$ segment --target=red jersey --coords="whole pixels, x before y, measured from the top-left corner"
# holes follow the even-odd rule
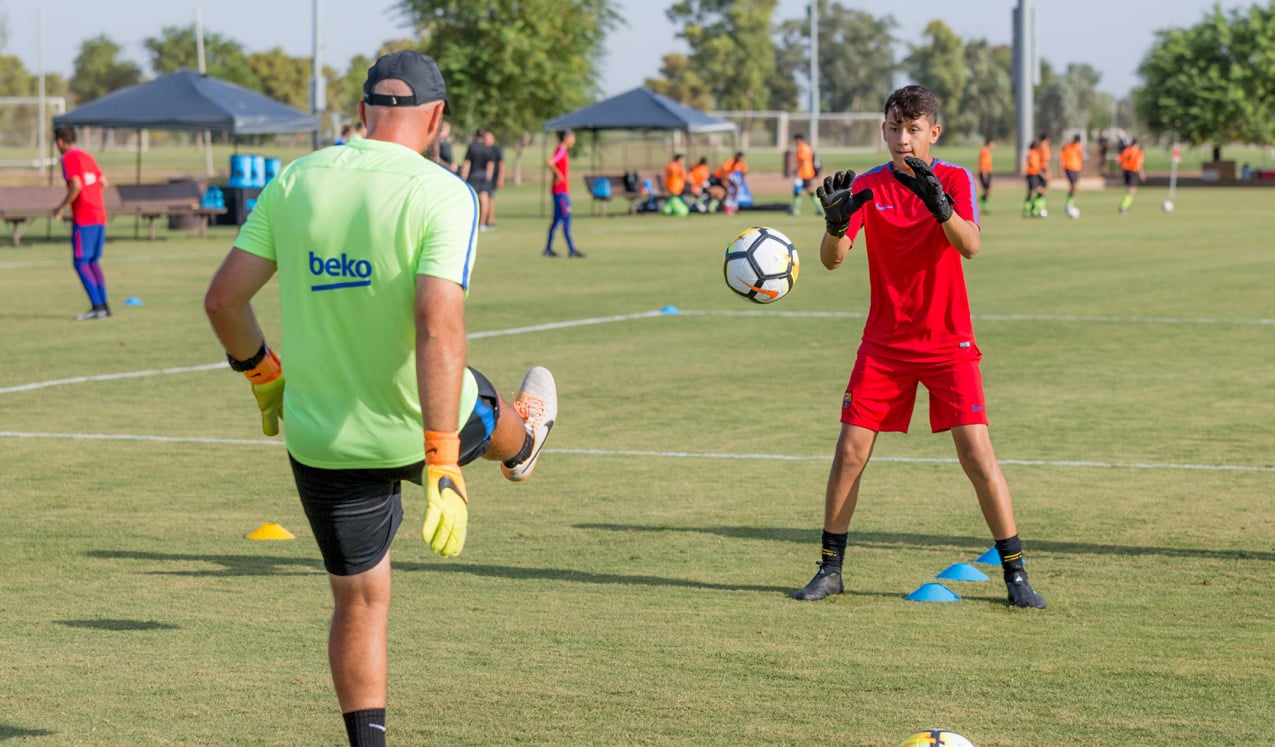
[[[852,188],[855,192],[871,188],[875,197],[852,216],[846,236],[855,237],[863,228],[870,274],[871,302],[860,350],[884,358],[909,362],[935,362],[977,359],[980,354],[975,342],[960,253],[950,244],[941,227],[917,196],[894,178],[892,163],[886,163],[855,178]],[[979,222],[973,177],[967,169],[935,159],[930,166],[952,200],[954,212],[977,226]]]
[[[81,190],[72,203],[72,220],[75,225],[103,225],[107,223],[102,184],[103,175],[93,157],[76,146],[62,154],[62,167],[64,180],[69,184],[72,179],[78,177],[81,184]]]
[[[568,177],[569,179],[569,156],[566,146],[560,144],[554,152],[552,156],[551,161],[562,176],[560,181],[557,173],[553,173],[553,182],[551,190],[552,194],[566,194],[569,190]]]

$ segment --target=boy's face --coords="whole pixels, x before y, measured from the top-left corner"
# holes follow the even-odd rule
[[[911,173],[902,159],[910,155],[928,162],[930,148],[938,139],[942,129],[941,125],[934,123],[926,116],[908,120],[896,108],[892,108],[882,125],[884,139],[890,151],[893,164],[896,169],[901,169]]]

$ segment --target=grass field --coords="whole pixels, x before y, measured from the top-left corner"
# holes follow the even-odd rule
[[[501,193],[497,232],[484,234],[467,313],[471,362],[508,393],[531,364],[548,365],[560,382],[560,420],[533,480],[512,486],[488,463],[466,469],[472,504],[469,540],[460,558],[441,561],[419,540],[422,494],[405,489],[407,521],[394,546],[396,592],[391,622],[390,742],[402,745],[892,745],[919,728],[946,725],[983,746],[1160,744],[1243,745],[1269,742],[1275,682],[1275,386],[1275,276],[1270,195],[1264,190],[1179,190],[1174,214],[1160,212],[1163,191],[1141,190],[1132,215],[1117,216],[1118,191],[1082,193],[1082,219],[1021,220],[1018,188],[1000,190],[984,220],[983,254],[966,265],[996,446],[1013,492],[1033,582],[1050,604],[1044,612],[1009,609],[995,567],[989,583],[948,583],[964,598],[956,604],[912,603],[902,598],[950,564],[974,560],[991,542],[947,436],[929,434],[922,394],[911,434],[882,436],[851,531],[846,595],[811,604],[789,598],[816,570],[824,484],[842,396],[868,303],[866,266],[860,249],[834,274],[817,264],[821,220],[782,214],[596,218],[579,190],[575,235],[588,260],[543,260],[543,196],[531,187]],[[328,589],[278,441],[264,438],[245,382],[227,370],[200,307],[203,291],[234,233],[134,242],[128,221],[112,223],[104,264],[116,316],[93,324],[70,321],[88,305],[70,266],[64,235],[33,226],[28,248],[0,247],[0,513],[0,557],[0,742],[17,745],[340,745],[345,739],[325,661]],[[739,229],[759,220],[789,233],[806,262],[795,291],[775,307],[753,307],[733,297],[721,282],[720,250]],[[270,520],[297,534],[296,541],[252,542],[243,535]],[[268,334],[277,340],[277,303],[268,292],[257,306]]]

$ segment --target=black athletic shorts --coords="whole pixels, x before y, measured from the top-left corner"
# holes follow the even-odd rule
[[[978,177],[980,184],[985,191],[990,189],[992,178],[992,174],[988,172],[979,172]]]
[[[402,521],[401,481],[421,485],[424,461],[393,468],[359,469],[327,469],[312,467],[297,461],[289,454],[298,493],[323,558],[325,568],[331,575],[344,576],[354,575],[372,569],[384,558]],[[476,370],[470,368],[478,387],[478,396],[469,418],[460,432],[460,465],[465,465],[484,455],[499,416],[499,396],[489,380]]]
[[[1026,175],[1028,190],[1033,191],[1047,186],[1045,178],[1037,174],[1035,175]]]
[[[1123,170],[1123,176],[1125,185],[1130,187],[1137,186],[1139,182],[1139,176],[1137,171]]]
[[[1069,182],[1069,184],[1073,185],[1077,184],[1080,177],[1080,172],[1072,170],[1063,170]]]

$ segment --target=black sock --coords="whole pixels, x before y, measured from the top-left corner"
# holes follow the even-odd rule
[[[350,712],[343,715],[351,747],[386,747],[385,708],[379,709],[368,709]]]
[[[995,540],[995,546],[1000,556],[1005,577],[1011,577],[1014,573],[1023,571],[1022,546],[1018,534],[1008,538]]]
[[[822,532],[821,565],[828,569],[838,571],[842,569],[847,541],[848,533],[833,534],[825,530]]]
[[[525,460],[530,456],[534,445],[534,439],[532,434],[529,430],[525,436],[523,447],[519,453],[513,457],[502,462],[507,467],[511,468]]]

